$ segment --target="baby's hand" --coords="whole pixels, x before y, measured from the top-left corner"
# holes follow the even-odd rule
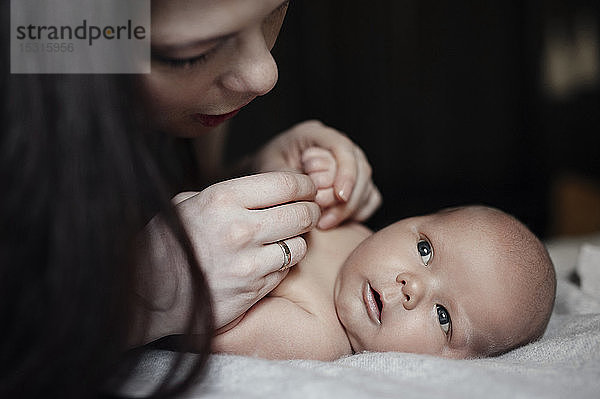
[[[317,193],[315,202],[324,210],[340,202],[335,195],[333,186],[337,170],[337,163],[331,152],[325,149],[317,147],[311,147],[303,151],[301,159],[302,163],[303,172],[309,176],[317,189]]]
[[[277,136],[263,147],[255,156],[249,159],[249,169],[255,172],[284,171],[311,173],[321,187],[318,198],[319,205],[326,210],[319,221],[318,228],[329,229],[347,220],[365,221],[377,208],[381,202],[381,197],[371,178],[371,167],[363,151],[344,134],[317,121],[306,121],[295,126]],[[330,183],[331,173],[335,174],[334,182]],[[320,150],[314,151],[315,147]]]
[[[336,194],[334,190],[334,183],[337,171],[337,162],[331,151],[318,147],[310,147],[302,152],[302,164],[303,172],[309,176],[317,188],[317,194],[314,201],[322,208],[323,214],[317,226],[321,229],[328,229],[334,227],[341,222],[348,219],[363,221],[369,218],[381,203],[381,196],[369,175],[367,181],[363,183],[359,189],[355,189],[349,201],[343,201]]]

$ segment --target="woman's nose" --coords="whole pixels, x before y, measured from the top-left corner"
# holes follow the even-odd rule
[[[400,289],[402,296],[401,300],[404,308],[408,310],[411,310],[415,308],[423,298],[425,294],[426,288],[423,280],[416,275],[405,273],[401,273],[396,278],[396,282],[400,285]]]
[[[222,78],[222,84],[228,90],[252,96],[260,96],[269,92],[276,84],[278,77],[278,72],[277,65],[268,47],[261,28],[247,33],[239,38],[236,59],[232,61],[231,68]]]

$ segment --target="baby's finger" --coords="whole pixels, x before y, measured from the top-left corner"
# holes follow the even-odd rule
[[[347,204],[343,203],[342,204],[328,208],[322,215],[318,223],[317,227],[322,230],[327,230],[332,228],[336,226],[344,220],[343,209]]]
[[[309,176],[317,188],[318,189],[322,189],[326,188],[333,187],[333,183],[335,176],[335,170],[327,170],[329,171],[316,172],[310,173]]]
[[[305,140],[310,140],[317,147],[331,151],[336,162],[337,169],[334,186],[336,196],[343,201],[349,200],[353,190],[357,175],[357,162],[355,158],[354,149],[355,145],[349,138],[334,129],[328,127],[317,121],[308,121],[296,126],[295,128],[299,135]]]
[[[325,149],[317,147],[311,147],[303,151],[302,156],[302,168],[304,172],[308,174],[316,172],[321,172],[329,170],[333,170],[333,174],[335,175],[336,161],[331,152]]]
[[[335,205],[340,202],[335,195],[332,187],[328,187],[330,188],[322,189],[318,190],[315,198],[315,202],[322,208],[320,209],[325,209]]]
[[[307,174],[311,173],[324,171],[328,169],[330,165],[329,161],[324,158],[312,158],[306,161],[303,161],[302,166],[302,170]]]

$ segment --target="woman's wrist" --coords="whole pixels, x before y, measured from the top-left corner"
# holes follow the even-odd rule
[[[134,290],[132,294],[133,318],[132,316],[130,346],[142,345],[167,335],[184,333],[188,317],[192,310],[190,302],[192,289],[189,265],[179,244],[160,216],[156,216],[147,225],[138,240],[136,273],[134,277]]]

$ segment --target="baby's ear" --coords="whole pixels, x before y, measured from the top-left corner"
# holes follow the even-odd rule
[[[333,187],[334,182],[337,170],[337,163],[332,153],[325,149],[318,147],[310,147],[302,152],[302,166],[304,173],[308,174],[318,189],[321,189]]]

